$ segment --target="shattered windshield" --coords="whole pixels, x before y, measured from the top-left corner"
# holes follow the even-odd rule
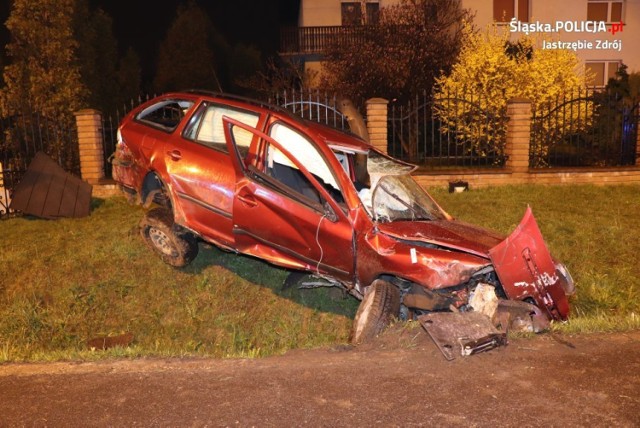
[[[372,213],[375,221],[384,222],[422,220],[436,220],[445,219],[445,215],[437,205],[425,191],[408,175],[387,175],[382,177],[378,180],[373,192],[371,200]]]

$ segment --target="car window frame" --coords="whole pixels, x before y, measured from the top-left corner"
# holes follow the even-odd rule
[[[230,110],[236,111],[240,113],[255,115],[257,118],[255,129],[260,130],[263,114],[259,112],[211,100],[203,100],[197,107],[182,130],[181,137],[185,140],[227,155],[230,155],[226,142],[218,143],[208,142],[189,137],[187,133],[193,129],[193,127],[197,125],[199,130],[202,125],[204,116],[209,108],[217,106]],[[257,136],[253,134],[251,143],[246,147],[249,149]],[[199,133],[196,130],[196,135]],[[193,122],[200,122],[197,124]],[[246,124],[252,127],[254,126]]]
[[[337,206],[345,218],[347,213],[346,204],[340,204],[332,196],[319,182],[315,185],[312,180],[306,177],[313,187],[318,193],[320,202],[316,202],[276,179],[265,172],[260,170],[256,165],[265,165],[265,159],[266,149],[270,143],[269,139],[274,141],[279,145],[281,144],[264,132],[255,127],[253,132],[257,139],[254,138],[251,144],[249,152],[254,154],[248,162],[242,159],[234,141],[231,142],[235,150],[234,156],[238,158],[242,175],[248,179],[270,188],[277,192],[281,195],[312,210],[320,215],[327,215],[326,211],[323,205],[328,204],[333,212]],[[229,118],[230,123],[226,125],[229,129],[225,129],[233,141],[233,135],[232,128],[239,125],[233,124],[233,119]],[[294,159],[299,162],[295,157],[286,155],[287,150],[283,147],[285,151],[281,151],[283,155]],[[331,201],[326,200],[328,195]],[[305,169],[308,174],[312,173]],[[244,124],[242,125],[250,127],[249,125]]]
[[[185,118],[192,116],[189,113],[197,103],[196,100],[186,98],[172,97],[170,98],[166,98],[144,108],[135,114],[134,121],[149,127],[163,132],[170,135],[177,129],[179,128]],[[152,121],[147,120],[141,117],[145,112],[156,111],[151,109],[161,104],[169,105],[172,101],[179,105],[182,102],[186,102],[191,104],[183,114],[175,126],[169,127],[163,125]],[[158,109],[162,107],[157,107]]]
[[[300,129],[276,117],[266,128],[265,133],[272,138],[271,133],[273,127],[277,125],[282,125],[294,131],[307,141],[310,146],[315,150],[327,167],[333,179],[338,187],[337,191],[340,193],[343,202],[338,202],[328,190],[324,188],[327,192],[335,204],[340,207],[341,211],[346,214],[348,210],[346,202],[345,193],[341,182],[322,150],[319,149],[312,138]],[[270,143],[266,142],[260,146],[258,155],[252,164],[260,163],[261,168],[266,169],[268,162],[267,158],[268,156],[267,150]],[[304,199],[311,200],[282,182],[280,186],[292,190],[288,193],[293,193],[300,196]],[[279,180],[269,175],[264,171],[261,171],[260,168],[256,168],[257,171],[271,180],[279,182]],[[325,199],[320,191],[321,199]],[[318,184],[322,183],[317,178]],[[311,171],[307,169],[308,172],[313,175]],[[344,170],[341,164],[341,169]]]
[[[256,181],[276,191],[283,196],[291,200],[307,207],[311,209],[319,214],[323,214],[323,203],[326,203],[325,197],[318,191],[319,203],[283,183],[279,180],[258,169],[253,164],[247,165],[246,176],[254,181]]]

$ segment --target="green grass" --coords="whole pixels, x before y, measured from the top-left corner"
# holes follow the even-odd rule
[[[331,345],[346,342],[358,301],[326,288],[309,290],[281,289],[288,272],[257,260],[232,254],[201,244],[199,257],[185,269],[170,268],[144,246],[136,228],[144,212],[119,198],[104,200],[95,200],[90,218],[51,221],[23,218],[0,221],[0,362],[147,356],[261,356],[281,353],[291,349]],[[593,187],[589,186],[506,186],[449,195],[445,189],[432,189],[432,194],[454,217],[508,234],[519,222],[529,203],[554,256],[567,264],[577,284],[577,294],[572,300],[572,320],[553,328],[563,331],[606,331],[640,328],[640,239],[640,186]],[[132,346],[104,351],[87,350],[86,341],[99,336],[115,335],[131,332],[135,337]]]
[[[145,247],[135,227],[144,213],[141,209],[127,205],[122,198],[105,200],[95,208],[89,218],[50,221],[17,217],[0,223],[0,361],[76,359],[88,359],[124,355],[139,356],[146,355],[259,356],[280,353],[293,348],[317,347],[346,341],[357,305],[356,299],[337,296],[328,289],[302,290],[295,288],[281,291],[287,272],[251,258],[234,255],[202,244],[199,256],[189,267],[179,270],[165,264]],[[100,336],[121,334],[127,332],[136,335],[132,347],[104,352],[89,351],[85,344],[88,339]]]

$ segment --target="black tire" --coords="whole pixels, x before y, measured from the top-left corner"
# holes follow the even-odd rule
[[[351,343],[358,344],[364,343],[374,338],[386,328],[391,322],[393,318],[398,316],[400,307],[400,296],[399,289],[391,283],[378,279],[373,282],[368,288],[355,316],[351,334]]]
[[[160,256],[163,261],[168,264],[175,267],[183,267],[189,264],[198,255],[198,246],[197,241],[191,233],[185,232],[179,232],[174,224],[172,213],[164,208],[156,208],[149,211],[140,222],[140,232],[147,246]]]

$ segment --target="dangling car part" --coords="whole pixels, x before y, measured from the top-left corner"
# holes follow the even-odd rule
[[[483,315],[504,329],[523,328],[538,332],[553,320],[566,320],[569,314],[568,296],[573,293],[573,284],[566,268],[550,256],[529,208],[514,234],[508,237],[451,218],[410,175],[415,167],[381,153],[359,137],[299,118],[279,107],[227,95],[196,91],[165,94],[134,109],[121,123],[113,163],[114,177],[130,200],[146,205],[153,201],[163,207],[162,212],[151,211],[141,225],[143,239],[164,261],[175,266],[187,265],[196,255],[198,238],[224,249],[250,255],[292,270],[311,273],[341,287],[361,301],[351,338],[357,344],[377,335],[395,317],[406,317],[451,311],[463,313],[488,311],[489,306],[479,304],[479,290],[493,289],[497,303],[491,315]]]
[[[456,312],[441,312],[421,315],[418,319],[446,359],[450,361],[455,359],[457,355],[468,356],[487,351],[507,344],[507,337],[506,333],[498,331],[486,316],[477,312],[460,313]]]

